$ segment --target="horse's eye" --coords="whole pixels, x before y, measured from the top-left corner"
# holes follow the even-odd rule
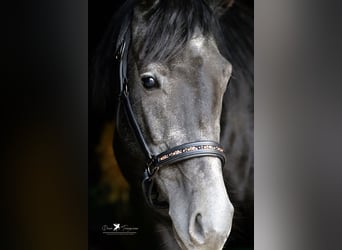
[[[158,86],[158,83],[156,79],[150,76],[145,76],[147,77],[143,77],[142,80],[143,84],[145,88],[150,89]]]

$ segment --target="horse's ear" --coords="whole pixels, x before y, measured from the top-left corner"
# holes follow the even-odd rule
[[[207,1],[211,7],[214,11],[216,13],[219,15],[223,15],[226,11],[233,6],[235,0],[207,0]]]

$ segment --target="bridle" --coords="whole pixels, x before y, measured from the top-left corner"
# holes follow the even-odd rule
[[[151,152],[145,140],[133,111],[129,97],[129,93],[127,73],[128,57],[128,50],[131,39],[131,33],[130,22],[126,21],[121,28],[120,34],[119,34],[115,57],[118,63],[119,77],[119,96],[116,121],[116,126],[118,129],[119,113],[122,105],[129,123],[142,150],[146,158],[145,169],[143,174],[142,187],[144,196],[147,203],[150,207],[157,208],[168,208],[167,202],[162,202],[158,201],[158,193],[153,191],[154,178],[157,171],[161,168],[167,167],[178,162],[194,158],[206,156],[216,157],[220,159],[223,167],[225,163],[225,155],[222,148],[219,143],[208,140],[203,140],[186,143],[169,149],[156,155]]]

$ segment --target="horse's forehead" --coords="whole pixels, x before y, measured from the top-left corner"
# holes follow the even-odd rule
[[[195,37],[194,37],[190,40],[189,45],[191,49],[195,52],[199,52],[204,49],[205,44],[205,40],[204,36],[197,36]]]
[[[209,53],[211,54],[214,48],[215,51],[215,45],[210,38],[205,37],[202,35],[200,36],[196,36],[192,38],[189,42],[189,46],[191,54],[194,57],[206,57]]]

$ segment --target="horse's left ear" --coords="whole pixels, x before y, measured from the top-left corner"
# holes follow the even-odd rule
[[[219,15],[223,15],[228,9],[232,7],[235,1],[236,0],[207,0],[208,4],[210,5],[213,10],[213,11]]]

